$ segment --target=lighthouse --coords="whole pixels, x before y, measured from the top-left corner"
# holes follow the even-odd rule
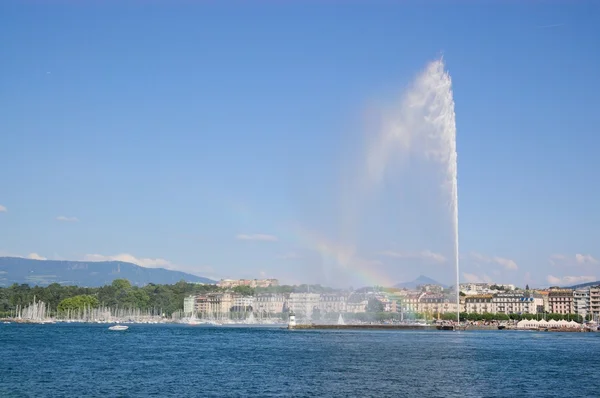
[[[288,329],[292,329],[295,328],[296,324],[295,314],[292,310],[289,314],[289,316]]]

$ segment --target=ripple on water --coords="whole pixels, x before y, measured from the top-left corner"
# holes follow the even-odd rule
[[[600,349],[598,334],[527,333],[504,331],[461,332],[373,331],[290,331],[273,328],[214,328],[171,325],[132,325],[128,331],[120,333],[106,331],[105,325],[0,325],[0,345],[3,355],[0,365],[0,396],[50,396],[162,396],[244,397],[249,396],[293,396],[396,397],[400,396],[451,397],[560,396],[560,391],[577,391],[580,396],[598,396],[600,365],[589,356]]]

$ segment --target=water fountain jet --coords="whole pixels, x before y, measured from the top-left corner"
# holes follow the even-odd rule
[[[392,158],[410,155],[421,157],[438,165],[443,173],[443,181],[442,188],[445,193],[451,217],[453,240],[453,254],[456,276],[456,290],[457,322],[460,322],[459,252],[458,205],[456,127],[452,83],[442,58],[428,64],[424,71],[418,76],[403,97],[399,107],[395,108],[391,116],[385,120],[380,134],[371,145],[367,158],[367,169],[371,181],[378,184],[384,178]]]

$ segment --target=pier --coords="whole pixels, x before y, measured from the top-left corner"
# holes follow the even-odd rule
[[[436,330],[436,325],[412,325],[390,324],[348,324],[344,325],[332,324],[327,325],[327,324],[320,325],[316,324],[298,324],[294,326],[288,325],[287,329],[296,330]]]

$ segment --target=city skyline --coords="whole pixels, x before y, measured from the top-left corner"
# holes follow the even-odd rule
[[[438,5],[435,9],[403,4],[357,4],[340,9],[332,5],[224,5],[158,4],[145,8],[109,2],[83,5],[7,3],[0,5],[0,32],[13,40],[4,47],[7,61],[0,79],[4,138],[0,150],[0,256],[96,261],[121,260],[144,266],[179,270],[215,279],[272,277],[288,283],[320,283],[324,285],[391,285],[425,275],[450,285],[454,279],[450,220],[439,194],[435,173],[417,164],[394,172],[379,189],[356,191],[356,176],[365,166],[365,142],[377,131],[382,113],[391,112],[407,87],[429,62],[443,57],[453,81],[457,126],[461,283],[482,281],[541,286],[576,284],[600,279],[599,212],[595,202],[600,161],[593,152],[600,142],[596,133],[600,58],[595,39],[600,33],[592,17],[598,5],[578,4],[455,6]]]

